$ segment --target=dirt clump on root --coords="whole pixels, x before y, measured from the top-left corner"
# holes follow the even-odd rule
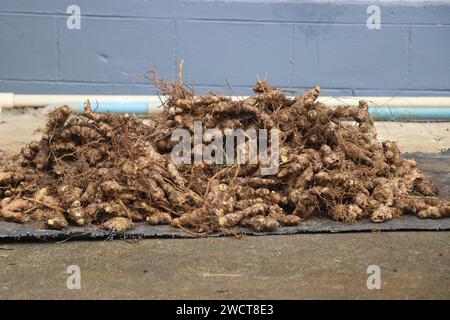
[[[299,97],[290,98],[264,81],[258,81],[254,87],[255,95],[240,101],[210,93],[198,97],[187,87],[175,83],[156,80],[157,86],[167,98],[163,112],[147,123],[128,115],[95,113],[87,101],[84,115],[73,114],[66,105],[50,113],[41,141],[32,142],[16,154],[5,153],[0,159],[0,213],[5,220],[21,223],[36,220],[42,228],[65,229],[71,224],[80,226],[93,225],[118,232],[123,232],[133,227],[133,222],[146,222],[151,225],[168,224],[195,235],[203,235],[218,231],[230,232],[234,226],[245,226],[258,231],[271,231],[283,226],[298,225],[303,220],[317,216],[327,216],[334,220],[352,223],[366,216],[374,222],[383,222],[405,214],[414,214],[421,218],[442,218],[450,215],[450,201],[437,198],[438,188],[417,168],[414,160],[404,159],[395,143],[390,141],[378,142],[366,101],[360,101],[358,108],[345,105],[330,108],[317,101],[320,90],[319,86]],[[217,129],[223,132],[230,129],[279,129],[279,142],[278,172],[262,176],[263,163],[224,164],[210,163],[179,164],[171,161],[171,151],[178,141],[173,141],[172,134],[176,129],[184,129],[193,134],[196,129],[193,121],[201,121],[201,130]],[[202,143],[193,148],[188,158],[193,159],[209,145]]]

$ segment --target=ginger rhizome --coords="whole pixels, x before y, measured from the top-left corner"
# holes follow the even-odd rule
[[[320,90],[319,86],[299,97],[290,98],[264,81],[258,81],[254,87],[255,95],[243,100],[236,100],[210,93],[198,97],[188,88],[177,83],[157,81],[158,87],[167,98],[163,112],[146,123],[130,115],[95,113],[87,100],[84,115],[73,114],[66,105],[51,112],[41,140],[31,142],[18,154],[5,153],[0,159],[0,214],[7,221],[25,223],[34,219],[42,228],[65,229],[71,224],[80,226],[93,225],[117,232],[123,232],[133,227],[133,222],[143,222],[152,225],[167,224],[197,235],[229,230],[237,226],[244,226],[259,231],[272,231],[282,226],[294,226],[311,217],[324,216],[350,224],[366,216],[374,222],[383,222],[405,214],[412,214],[422,218],[450,217],[450,201],[437,198],[438,188],[418,169],[414,160],[404,159],[395,143],[390,141],[378,142],[366,101],[361,101],[357,107],[344,105],[330,108],[317,101]],[[170,138],[176,129],[184,129],[193,134],[195,121],[200,121],[202,131],[217,129],[223,132],[232,129],[278,129],[280,137],[278,171],[270,175],[262,175],[263,163],[224,164],[208,163],[179,164],[172,161],[171,152],[177,142]],[[205,143],[192,149],[189,156],[193,159],[209,145]]]

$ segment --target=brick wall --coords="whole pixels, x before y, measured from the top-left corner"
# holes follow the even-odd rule
[[[0,0],[0,92],[38,93],[153,94],[154,90],[141,74],[155,67],[162,77],[177,78],[179,60],[184,58],[184,80],[194,84],[198,91],[212,90],[230,93],[227,80],[235,94],[248,94],[253,83],[266,74],[273,84],[288,89],[304,90],[318,84],[330,95],[450,95],[450,1],[288,1],[252,0],[226,1],[191,0],[111,0],[107,1],[91,0]],[[367,6],[374,4],[380,7],[381,29],[371,31],[367,26]],[[69,15],[65,12],[70,4],[81,8],[81,29],[67,29],[66,22]]]

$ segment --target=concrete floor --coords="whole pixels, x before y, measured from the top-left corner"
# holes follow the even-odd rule
[[[104,299],[109,298],[164,299],[168,298],[205,299],[320,299],[450,299],[450,232],[395,232],[382,233],[323,234],[234,238],[180,239],[155,239],[131,242],[123,241],[109,241],[50,243],[0,243],[0,299],[75,298]],[[377,128],[380,139],[396,140],[403,152],[412,151],[434,152],[450,147],[449,123],[411,123],[377,122]],[[45,117],[42,111],[19,113],[0,113],[0,150],[18,150],[31,139],[35,129],[44,124]],[[66,286],[67,276],[66,271],[69,265],[78,265],[81,271],[81,290],[69,290]],[[368,290],[366,283],[368,265],[378,265],[381,270],[381,290]]]
[[[450,232],[398,232],[387,233],[326,234],[232,238],[180,239],[156,239],[131,242],[123,241],[69,242],[57,244],[51,243],[13,243],[0,245],[0,295],[1,299],[20,298],[71,298],[104,299],[111,298],[158,299],[379,299],[450,299]],[[69,290],[66,286],[67,276],[66,271],[69,265],[79,265],[81,273],[81,290]],[[378,265],[381,271],[381,290],[367,288],[367,269],[368,265]]]

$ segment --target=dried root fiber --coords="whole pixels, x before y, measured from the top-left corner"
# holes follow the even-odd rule
[[[412,214],[422,218],[440,218],[450,216],[450,201],[437,198],[438,190],[418,169],[414,161],[404,159],[395,143],[388,141],[378,142],[372,120],[369,115],[367,102],[361,101],[358,107],[340,106],[329,108],[316,100],[321,90],[317,87],[301,96],[290,98],[264,81],[258,81],[254,88],[255,95],[244,100],[236,101],[213,93],[197,96],[187,87],[175,83],[156,81],[161,93],[168,97],[163,112],[147,124],[136,118],[127,115],[95,113],[87,100],[84,115],[73,114],[67,106],[60,107],[50,114],[41,140],[32,142],[17,154],[4,154],[0,159],[0,214],[5,220],[20,223],[36,220],[41,228],[64,229],[70,224],[99,226],[116,232],[123,232],[133,227],[133,222],[145,222],[151,225],[168,224],[194,234],[201,235],[217,231],[228,231],[236,226],[245,226],[260,231],[271,231],[283,226],[292,226],[314,216],[325,216],[338,221],[354,224],[359,218],[368,217],[374,222],[383,222],[405,214]],[[170,138],[175,129],[182,128],[194,133],[196,120],[201,122],[203,132],[210,128],[219,130],[260,128],[278,129],[280,133],[279,171],[271,175],[261,175],[262,163],[226,164],[209,163],[179,164],[171,161],[171,150],[176,143]],[[206,143],[197,148],[193,148],[191,156],[208,148]]]

